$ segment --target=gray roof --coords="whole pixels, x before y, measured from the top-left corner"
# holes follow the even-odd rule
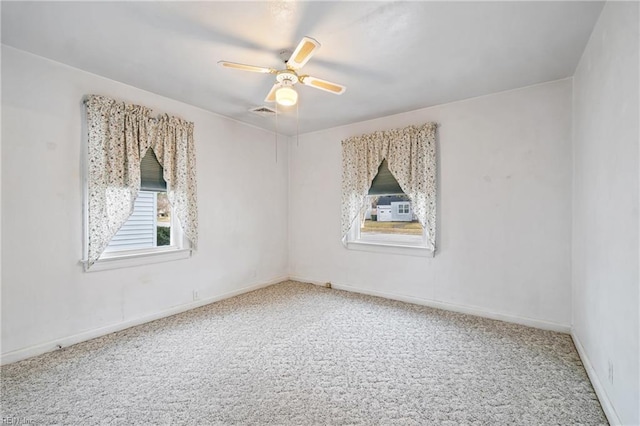
[[[395,202],[410,201],[406,199],[406,198],[398,196],[383,196],[379,197],[377,205],[379,206],[384,205],[389,205],[393,202]]]

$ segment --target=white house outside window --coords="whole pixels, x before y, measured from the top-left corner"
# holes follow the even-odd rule
[[[167,187],[163,177],[163,171],[153,151],[149,149],[141,161],[141,188],[135,201],[133,211],[128,219],[112,239],[100,259],[107,259],[111,257],[128,253],[154,253],[156,248],[177,248],[177,242],[181,237],[172,224],[173,217],[166,193]]]
[[[411,201],[403,191],[388,167],[387,161],[383,160],[368,192],[364,214],[360,221],[360,228],[352,230],[350,243],[361,243],[371,245],[381,245],[425,248],[424,229],[417,219],[410,212]]]

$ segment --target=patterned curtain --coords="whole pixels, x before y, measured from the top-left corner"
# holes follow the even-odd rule
[[[374,132],[374,133],[346,139],[342,141],[342,236],[344,242],[350,229],[365,207],[368,191],[382,161],[386,158],[390,170],[403,190],[410,198],[418,220],[427,232],[427,247],[435,251],[436,187],[436,123],[427,123],[420,126],[411,126],[401,129]]]
[[[150,109],[142,106],[126,104],[104,96],[92,95],[86,98],[88,130],[88,250],[86,268],[90,268],[98,259],[113,237],[130,216],[140,187],[140,163],[148,148],[152,148],[164,170],[164,177],[169,187],[168,197],[186,235],[195,247],[197,243],[197,206],[195,172],[195,149],[193,139],[193,124],[174,117],[162,116],[156,120],[150,116]]]
[[[159,118],[155,127],[152,147],[163,170],[163,176],[168,185],[167,195],[173,211],[179,219],[185,234],[195,247],[197,243],[198,233],[197,200],[196,195],[196,170],[195,153],[193,139],[193,123],[185,121],[179,118],[164,115]]]

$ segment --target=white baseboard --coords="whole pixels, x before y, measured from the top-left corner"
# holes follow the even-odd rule
[[[599,400],[607,419],[611,425],[623,425],[615,410],[605,390],[592,365],[590,360],[585,351],[579,339],[574,331],[572,331],[571,336],[589,378]]]
[[[324,281],[316,280],[305,278],[294,276],[289,276],[289,280],[303,283],[312,284],[320,286],[324,286],[330,281]]]
[[[569,334],[571,331],[571,326],[552,322],[490,311],[482,308],[437,301],[398,294],[364,289],[343,283],[331,282],[331,288],[369,295],[421,305],[444,310],[457,312],[481,317],[513,323],[541,329],[554,331]],[[322,281],[297,277],[289,277],[292,280],[324,286],[327,281]]]
[[[287,280],[288,276],[283,276],[263,282],[254,283],[237,290],[226,293],[209,298],[198,300],[193,302],[172,307],[152,314],[139,317],[96,329],[89,330],[73,335],[60,338],[36,345],[2,354],[0,364],[5,365],[59,349],[61,347],[67,347],[85,341],[159,319],[167,317],[206,305],[265,287]]]

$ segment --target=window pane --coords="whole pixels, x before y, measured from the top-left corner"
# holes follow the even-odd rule
[[[126,250],[132,250],[148,248],[152,248],[156,246],[155,226],[155,199],[156,197],[154,192],[140,191],[134,203],[134,210],[129,218],[112,239],[105,252],[110,252]]]
[[[166,192],[140,191],[134,203],[134,209],[130,217],[112,239],[104,253],[132,250],[139,250],[171,245],[171,211]]]
[[[417,243],[421,241],[423,233],[423,228],[413,213],[409,199],[406,194],[392,194],[394,195],[374,196],[368,196],[367,207],[362,225],[360,229],[362,239],[369,238],[381,239],[385,236],[413,236],[408,239],[415,239]]]
[[[164,246],[171,245],[171,207],[168,200],[166,192],[161,192],[157,194],[157,246]]]

